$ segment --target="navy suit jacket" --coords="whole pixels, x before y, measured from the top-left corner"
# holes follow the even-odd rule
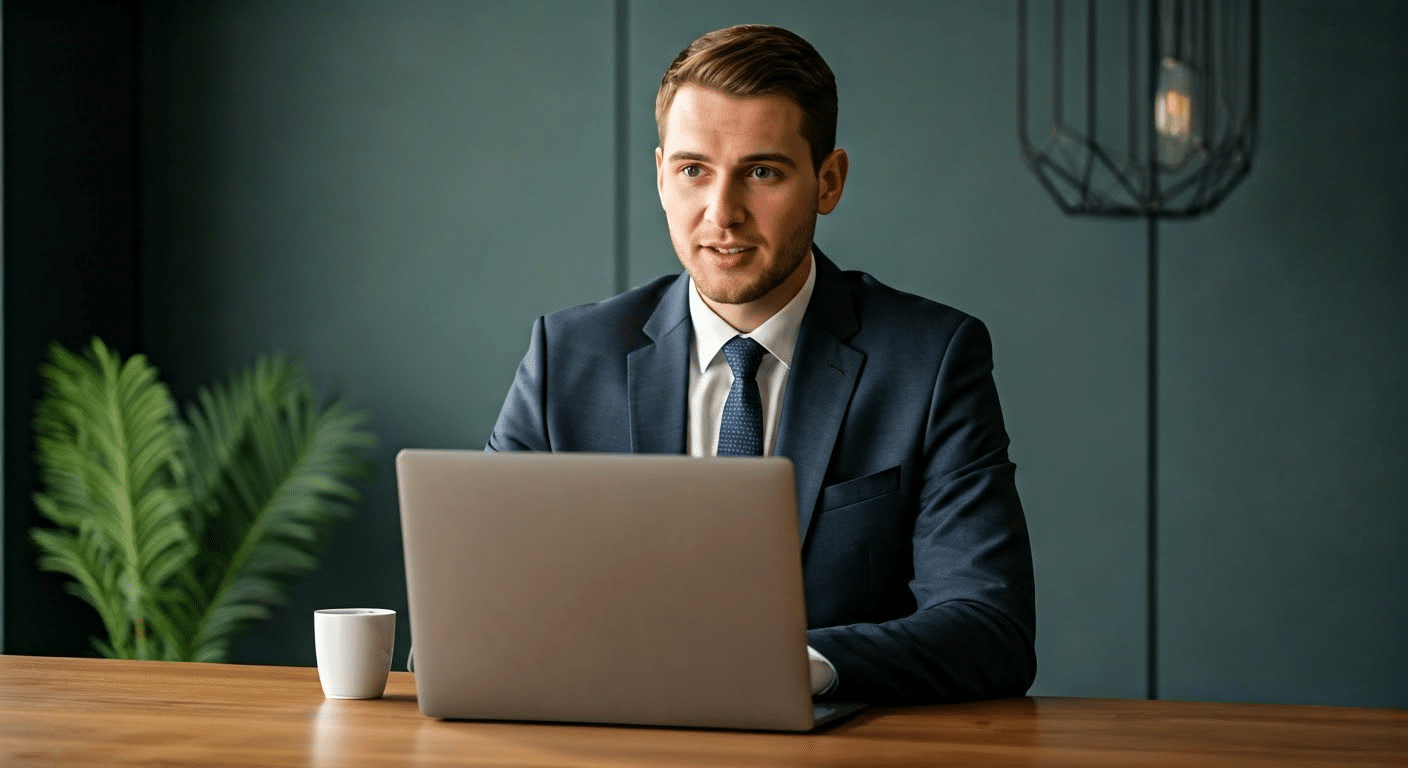
[[[1035,676],[1035,608],[1030,546],[992,371],[991,340],[982,322],[952,308],[889,288],[863,272],[842,272],[815,247],[817,275],[786,386],[774,452],[794,461],[810,642],[839,672],[832,698],[886,703],[952,701],[1024,694]],[[528,346],[486,450],[685,453],[688,362],[691,337],[686,274],[681,272],[600,302],[556,312],[536,320]]]

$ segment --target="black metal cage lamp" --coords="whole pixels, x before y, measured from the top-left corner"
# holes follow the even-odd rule
[[[1115,216],[1192,217],[1215,208],[1250,170],[1257,125],[1258,0],[1100,0],[1043,2],[1032,10],[1027,0],[1019,0],[1018,125],[1025,161],[1055,201],[1068,214]],[[1031,27],[1050,29],[1050,36],[1031,36]]]

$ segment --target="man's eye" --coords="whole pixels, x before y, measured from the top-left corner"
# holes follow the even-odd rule
[[[753,177],[758,179],[769,180],[777,178],[779,175],[775,169],[763,166],[753,167],[750,173]]]
[[[689,165],[682,167],[680,172],[685,176],[689,178],[696,178],[702,175],[702,169],[695,165]]]

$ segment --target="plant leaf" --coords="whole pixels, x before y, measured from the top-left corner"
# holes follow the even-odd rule
[[[40,369],[47,389],[35,413],[36,453],[43,490],[34,497],[37,510],[58,527],[33,529],[31,535],[40,552],[40,567],[71,576],[67,589],[98,611],[108,637],[92,641],[99,654],[134,658],[224,661],[232,634],[250,622],[268,617],[270,606],[282,602],[288,581],[313,569],[330,526],[348,514],[348,505],[358,497],[350,482],[371,474],[365,453],[375,440],[363,427],[367,415],[338,401],[318,408],[311,383],[301,367],[280,358],[262,358],[223,385],[200,392],[184,426],[155,369],[139,354],[124,362],[95,338],[83,357],[52,345],[50,362]]]
[[[196,507],[203,514],[201,546],[195,562],[196,576],[186,584],[190,604],[204,606],[189,628],[191,659],[223,660],[232,634],[248,623],[268,617],[269,607],[281,603],[289,581],[313,569],[328,530],[348,514],[348,505],[358,497],[348,481],[366,477],[371,469],[364,453],[375,441],[362,427],[368,417],[338,401],[320,409],[315,403],[312,386],[301,368],[281,359],[266,357],[224,386],[201,392],[187,416],[190,426],[187,452]]]
[[[141,354],[124,361],[95,338],[82,357],[53,344],[50,361],[40,368],[45,390],[35,413],[36,457],[42,490],[34,496],[37,509],[59,528],[32,530],[32,539],[41,551],[40,567],[74,577],[73,592],[96,609],[109,636],[106,642],[95,639],[95,647],[105,654],[142,658],[168,658],[178,638],[164,630],[159,597],[167,582],[195,553],[184,524],[187,499],[180,460],[184,434],[169,393]]]

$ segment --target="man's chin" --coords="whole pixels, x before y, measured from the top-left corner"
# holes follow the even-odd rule
[[[787,282],[790,273],[780,275],[775,272],[723,275],[710,271],[703,280],[695,271],[690,271],[697,289],[702,297],[715,304],[736,306],[751,304],[765,299]]]
[[[768,291],[762,290],[757,286],[727,286],[722,288],[715,286],[702,286],[696,281],[700,294],[712,303],[726,305],[742,305],[751,303],[760,299],[766,295]]]

